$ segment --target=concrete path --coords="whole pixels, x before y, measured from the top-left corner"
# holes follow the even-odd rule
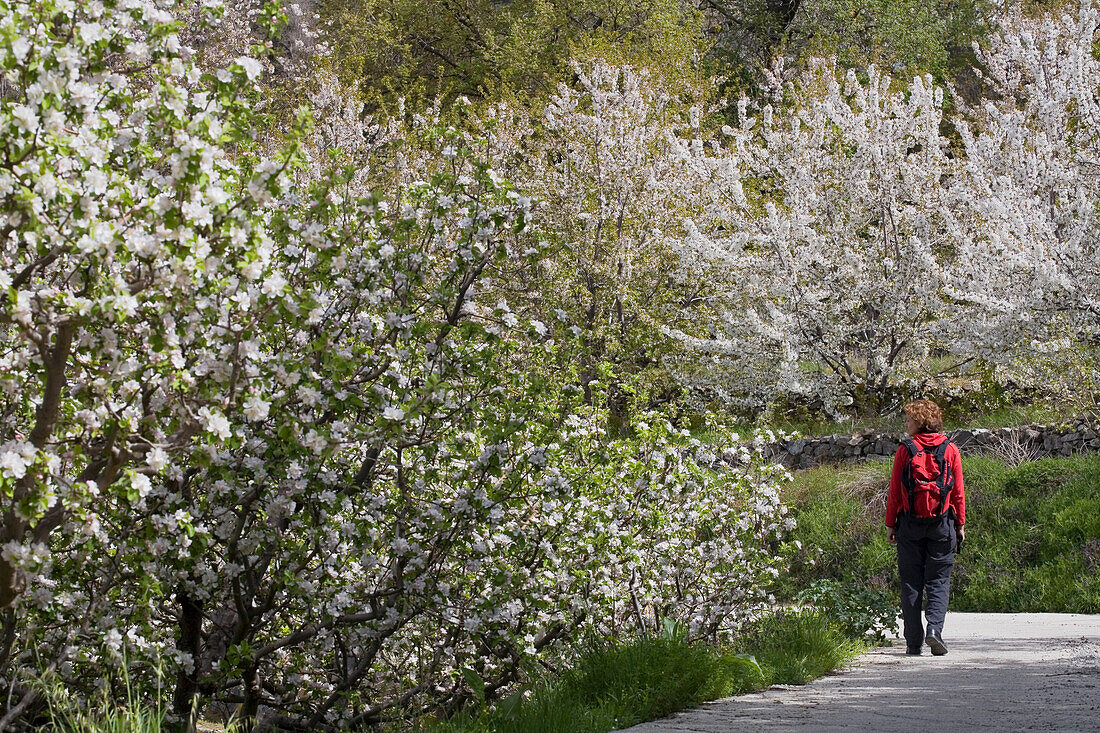
[[[711,702],[695,709],[627,729],[632,733],[686,733],[850,731],[937,731],[1100,731],[1100,615],[1038,614],[974,614],[949,612],[944,632],[949,655],[933,658],[926,647],[921,657],[905,657],[903,642],[864,654],[852,669],[800,686],[777,686],[765,691]]]

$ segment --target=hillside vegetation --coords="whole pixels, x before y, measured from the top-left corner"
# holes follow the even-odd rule
[[[1100,483],[1100,455],[1086,455],[1060,459],[1049,458],[1012,466],[994,457],[964,457],[963,466],[967,492],[967,539],[954,567],[950,609],[963,611],[1100,613],[1100,519],[1096,488]],[[894,548],[886,542],[883,515],[890,463],[881,461],[854,467],[827,466],[799,472],[783,492],[799,523],[792,536],[802,542],[802,550],[792,565],[791,588],[799,588],[823,580],[833,580],[845,586],[878,592],[893,598],[898,591]]]

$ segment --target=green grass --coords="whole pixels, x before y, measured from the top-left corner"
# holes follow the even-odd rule
[[[956,560],[951,601],[952,610],[988,611],[1100,613],[1100,456],[1090,455],[1058,459],[1048,458],[1014,467],[989,456],[963,459],[968,499],[966,544]],[[784,498],[793,508],[798,524],[793,536],[804,544],[783,591],[792,595],[815,580],[830,579],[846,584],[896,593],[895,549],[886,542],[882,519],[883,497],[889,477],[889,462],[881,461],[854,467],[821,467],[797,473]]]
[[[779,684],[803,684],[833,671],[847,664],[864,649],[863,643],[844,634],[835,621],[823,615],[807,612],[797,613],[786,613],[766,618],[751,632],[736,645],[738,650],[755,658],[761,670],[763,687]]]
[[[464,714],[445,722],[425,723],[416,730],[426,733],[603,733],[665,716],[708,700],[780,684],[802,684],[847,664],[864,648],[862,644],[844,635],[835,624],[823,616],[810,613],[791,613],[763,619],[732,648],[722,649],[702,643],[690,644],[679,638],[643,639],[604,643],[586,648],[567,671],[537,683],[528,697],[516,696],[491,708]]]
[[[1100,456],[1091,455],[1065,459],[1043,459],[1011,468],[987,459],[976,469],[989,477],[977,484],[968,513],[967,543],[959,560],[955,581],[961,592],[954,606],[960,610],[1100,613],[1100,476]]]
[[[102,701],[92,706],[84,707],[69,703],[59,705],[57,699],[50,702],[50,715],[53,721],[43,729],[59,733],[160,733],[164,727],[164,711],[136,704],[126,707],[120,707],[113,703]]]
[[[108,677],[102,680],[105,688],[87,697],[70,687],[54,673],[43,673],[36,682],[45,708],[45,720],[36,721],[37,729],[59,733],[160,733],[165,727],[166,710],[163,706],[162,670],[156,668],[156,688],[147,690],[151,699],[141,693],[132,669],[124,658],[120,674],[116,675],[117,670],[105,669]],[[121,694],[112,698],[112,692]]]
[[[1060,406],[1037,401],[1033,404],[1005,406],[988,412],[972,413],[946,413],[944,422],[946,430],[981,427],[985,428],[1010,427],[1035,423],[1044,424],[1056,424],[1074,419],[1078,417]]]
[[[783,500],[792,507],[797,523],[791,539],[802,542],[802,550],[793,560],[791,574],[781,579],[786,593],[792,595],[816,580],[834,579],[846,582],[854,581],[871,588],[885,589],[894,587],[891,572],[895,565],[893,548],[887,543],[882,525],[885,492],[889,479],[890,463],[886,460],[869,462],[856,466],[824,466],[797,472],[793,482],[784,489]]]

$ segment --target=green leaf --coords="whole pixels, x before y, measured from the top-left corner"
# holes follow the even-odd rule
[[[524,699],[524,694],[528,688],[525,686],[499,703],[498,710],[504,720],[514,720]]]
[[[465,667],[461,669],[463,677],[471,689],[476,698],[483,703],[485,702],[485,689],[486,685],[484,679],[475,671]]]
[[[683,640],[687,634],[687,627],[683,622],[662,616],[662,638],[670,641]]]
[[[763,672],[759,664],[754,655],[748,654],[732,654],[727,656],[726,659],[733,666],[741,667],[748,670],[762,678],[763,678]]]

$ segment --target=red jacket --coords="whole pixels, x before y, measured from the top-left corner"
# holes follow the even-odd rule
[[[886,504],[885,523],[887,527],[894,527],[899,512],[908,511],[908,496],[901,480],[902,470],[910,459],[909,452],[903,444],[898,447],[895,455]],[[961,525],[965,523],[965,494],[960,454],[956,446],[952,443],[945,451],[946,469],[954,472],[954,486],[948,497],[946,511],[947,507],[954,507],[957,523]],[[911,438],[920,448],[929,449],[939,445],[948,439],[945,435],[938,433],[920,433]]]

